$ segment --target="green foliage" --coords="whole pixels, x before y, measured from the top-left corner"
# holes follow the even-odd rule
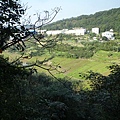
[[[119,83],[120,75],[120,66],[118,65],[112,65],[111,67],[110,65],[111,73],[111,74],[107,76],[104,76],[98,73],[95,73],[91,71],[87,74],[83,76],[90,80],[91,88],[92,90],[89,95],[90,98],[89,101],[92,105],[93,106],[92,111],[93,112],[94,112],[93,118],[95,119],[104,120],[110,119],[111,120],[115,120],[113,119],[119,120],[120,118],[119,112],[120,108],[119,102],[120,98],[119,99],[120,91],[119,93],[120,87],[120,81]]]
[[[114,41],[100,42],[97,41],[93,42],[82,42],[83,45],[87,47],[89,47],[94,51],[96,52],[100,50],[109,51],[113,51],[118,52],[118,50],[119,46],[118,41]]]
[[[103,35],[102,40],[107,41],[108,41],[108,38],[104,36]]]
[[[72,45],[66,44],[62,43],[64,44],[59,44],[55,46],[56,55],[58,56],[70,58],[77,58],[75,59],[82,58],[88,58],[92,57],[94,53],[92,49],[92,48],[84,46],[85,47],[70,46]]]
[[[28,72],[26,70],[19,68],[16,66],[11,65],[8,61],[8,59],[4,59],[4,58],[0,56],[0,94],[1,98],[0,103],[0,109],[1,107],[0,111],[1,115],[0,114],[0,119],[6,119],[11,120],[9,119],[14,119],[15,117],[15,115],[17,120],[22,110],[21,107],[21,95],[20,97],[21,91],[24,91],[24,89],[21,90],[22,85],[23,86],[26,86],[26,77],[28,74]],[[17,117],[16,115],[17,114]]]
[[[90,38],[96,37],[96,35],[97,34],[93,33],[88,34],[90,35]]]
[[[83,27],[89,29],[87,30],[91,30],[91,28],[95,27],[99,27],[101,32],[104,32],[102,31],[113,29],[115,31],[119,32],[120,30],[119,19],[120,21],[120,8],[116,8],[114,9],[110,9],[112,10],[98,12],[92,15],[93,14],[89,15],[84,15],[73,18],[66,19],[55,22],[46,26],[45,28],[49,30],[52,29],[52,30],[63,29],[71,29],[75,27]]]
[[[75,59],[80,58],[89,58],[93,56],[97,51],[102,50],[107,51],[111,51],[120,52],[118,51],[119,49],[119,45],[117,41],[110,41],[106,42],[81,42],[84,47],[80,47],[74,46],[67,44],[61,43],[63,44],[57,44],[55,47],[54,51],[56,54],[58,56],[70,58],[77,58]]]
[[[119,97],[120,93],[120,84],[119,80],[120,74],[120,66],[116,65],[110,66],[111,72],[108,76],[104,76],[101,74],[90,71],[87,75],[84,73],[84,78],[89,79],[89,83],[91,86],[90,90],[83,91],[83,85],[82,81],[72,80],[68,78],[60,79],[55,79],[51,77],[44,74],[38,74],[34,73],[33,76],[29,70],[25,70],[16,66],[10,65],[7,59],[0,57],[0,84],[0,94],[1,98],[0,105],[0,119],[6,120],[15,119],[19,120],[20,119],[36,120],[41,119],[46,120],[46,119],[50,120],[54,119],[67,120],[104,120],[120,120],[119,110],[120,111],[119,101],[120,101]]]
[[[77,114],[77,110],[76,107],[74,112],[73,107],[72,108],[71,104],[78,100],[77,99],[74,95],[75,95],[73,90],[72,89],[72,83],[67,80],[58,79],[58,81],[55,79],[44,74],[38,75],[34,74],[33,76],[29,70],[27,71],[16,66],[11,66],[8,62],[8,61],[1,57],[0,58],[0,73],[1,71],[0,78],[0,94],[1,98],[0,105],[0,119],[6,120],[15,119],[19,120],[22,119],[26,120],[27,119],[31,120],[36,119],[34,120],[41,119],[46,119],[50,120],[55,118],[63,120],[64,119],[69,119],[69,117],[70,113]],[[71,103],[68,102],[71,98]],[[79,118],[80,115],[79,114],[77,118]],[[76,104],[75,102],[76,106],[77,108],[77,102]]]
[[[25,29],[22,25],[21,28],[21,30],[18,27],[19,25],[20,27],[20,19],[24,13],[25,11],[21,4],[20,4],[18,0],[8,0],[10,1],[1,0],[0,3],[0,9],[1,13],[0,20],[0,32],[1,30],[0,35],[0,48],[3,50],[7,48],[5,47],[7,47],[12,44],[9,44],[9,45],[6,43],[9,39],[10,36],[16,39],[16,38],[19,39],[20,39],[20,34],[19,34],[15,36],[14,33],[20,33],[20,30],[22,34],[23,31],[25,31]],[[18,42],[15,42],[15,39],[14,42],[16,43]],[[4,45],[8,45],[8,46],[6,46]]]

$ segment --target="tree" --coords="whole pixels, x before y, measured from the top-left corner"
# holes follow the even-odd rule
[[[105,76],[99,73],[97,73],[90,71],[86,74],[80,74],[80,76],[83,75],[83,77],[84,77],[90,81],[91,92],[89,92],[88,97],[88,103],[90,103],[91,107],[91,120],[118,120],[120,119],[119,110],[120,112],[120,107],[119,103],[120,99],[119,94],[120,96],[120,80],[119,82],[120,76],[120,66],[113,64],[115,65],[111,65],[109,68],[111,71],[109,75],[107,76]]]
[[[108,39],[105,35],[104,37],[103,35],[102,40],[107,41],[108,41]]]
[[[20,5],[22,4],[19,4],[17,0],[16,1],[12,0],[4,0],[0,1],[0,47],[2,50],[7,49],[5,48],[11,45],[6,43],[8,42],[6,41],[8,41],[10,36],[14,38],[14,44],[17,43],[18,43],[18,36],[15,36],[14,32],[15,33],[20,32],[23,30],[19,31],[21,30],[16,27],[19,25],[20,25],[20,19],[25,12],[25,9]],[[12,42],[11,44],[13,44]]]
[[[10,47],[11,46],[15,45],[15,47],[19,50],[23,51],[25,47],[25,43],[24,40],[31,36],[35,38],[34,39],[40,43],[43,47],[47,46],[46,40],[45,42],[44,40],[44,45],[39,41],[44,38],[44,37],[41,33],[39,37],[38,37],[33,34],[37,28],[41,29],[42,27],[43,26],[47,24],[52,21],[58,12],[59,12],[60,8],[56,8],[52,10],[52,13],[47,12],[49,11],[44,11],[45,15],[42,19],[39,13],[36,14],[37,18],[34,24],[33,25],[28,21],[30,18],[30,16],[29,15],[29,19],[24,22],[24,24],[22,24],[21,19],[25,14],[25,13],[28,8],[26,5],[22,6],[18,0],[1,0],[0,3],[0,50],[1,52]],[[34,32],[31,33],[29,30],[31,28],[26,28],[26,26],[31,26],[34,31]],[[52,41],[49,41],[49,45],[50,43]],[[11,38],[11,40],[8,39]],[[29,22],[29,24],[27,23]],[[39,22],[39,26],[38,24]]]
[[[60,10],[62,8],[57,7],[53,9],[52,10],[51,12],[47,11],[44,11],[41,16],[41,12],[39,13],[37,13],[32,16],[29,16],[26,20],[25,17],[24,17],[26,12],[28,8],[26,5],[24,5],[22,6],[19,1],[20,0],[1,0],[0,3],[0,41],[0,53],[1,53],[8,48],[12,46],[13,46],[19,50],[21,52],[25,50],[26,45],[25,43],[28,39],[32,37],[36,42],[40,44],[42,50],[43,49],[48,48],[52,48],[56,45],[57,39],[55,38],[49,39],[45,38],[44,34],[41,31],[42,27],[46,25],[52,21]],[[45,58],[45,61],[37,61],[34,63],[30,65],[21,67],[30,67],[34,66],[41,67],[42,64],[47,61]],[[34,23],[31,23],[31,17],[32,17],[35,16],[36,20]],[[39,35],[36,35],[36,29],[39,29],[40,32]],[[51,68],[47,68],[43,67],[42,68],[48,71],[50,71]],[[20,60],[19,59],[19,58],[13,62],[11,63],[15,63]],[[24,18],[24,21],[22,21],[22,20],[23,16]],[[20,58],[21,58],[24,56],[22,55]],[[48,58],[48,60],[50,59],[52,58]],[[32,30],[32,31],[30,30],[31,28]],[[56,67],[55,68],[56,70]]]
[[[28,67],[35,66],[40,67],[46,70],[50,71],[50,68],[45,68],[40,66],[46,61],[51,59],[53,58],[46,59],[42,61],[37,61],[37,63],[35,63],[26,67],[16,64],[20,59],[22,56],[16,60],[11,63],[9,63],[7,59],[5,59],[0,56],[0,109],[0,119],[15,119],[19,120],[23,119],[26,120],[26,116],[30,117],[34,117],[33,120],[36,117],[40,116],[41,114],[44,115],[44,113],[38,113],[38,103],[40,106],[40,110],[44,112],[45,108],[45,106],[47,110],[49,108],[45,99],[41,97],[39,97],[39,99],[36,104],[37,108],[35,108],[34,104],[31,104],[31,102],[35,103],[35,99],[41,95],[34,96],[35,94],[33,96],[33,91],[34,85],[31,85],[30,77],[32,76],[33,71],[35,72],[36,71],[34,68],[26,69]],[[36,14],[37,18],[34,24],[32,25],[26,23],[30,23],[26,19],[24,24],[22,24],[21,20],[22,16],[24,17],[27,7],[21,5],[18,0],[1,0],[0,3],[0,52],[1,52],[12,46],[16,47],[19,51],[24,51],[25,47],[26,47],[25,42],[29,37],[31,37],[38,42],[41,46],[42,47],[46,48],[51,47],[55,45],[56,39],[48,40],[49,39],[44,39],[44,35],[41,33],[38,35],[34,34],[36,30],[37,29],[41,30],[43,26],[51,22],[57,14],[59,12],[60,8],[56,8],[52,10],[52,13],[47,12],[49,11],[44,11],[45,16],[42,19],[39,13]],[[34,31],[32,32],[25,26],[31,26]],[[31,99],[29,99],[29,103],[28,98],[32,95]],[[61,103],[59,103],[55,106],[61,105]],[[35,110],[35,112],[34,112],[30,110]],[[48,105],[50,106],[51,105],[52,107],[52,104]],[[28,103],[26,103],[26,99],[27,101]],[[55,66],[54,69],[56,69]]]
[[[96,34],[94,33],[90,33],[90,38],[96,37]]]

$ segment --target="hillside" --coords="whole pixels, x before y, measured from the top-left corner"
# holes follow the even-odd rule
[[[61,20],[50,24],[46,26],[45,25],[45,29],[50,30],[67,29],[70,29],[76,27],[81,27],[85,28],[89,30],[91,30],[91,28],[95,27],[99,27],[101,31],[102,32],[106,30],[110,30],[112,28],[114,31],[119,32],[120,30],[120,8],[115,8],[113,9],[108,10],[104,11],[101,11],[94,14],[88,15],[82,15],[77,17],[73,17],[68,19]]]

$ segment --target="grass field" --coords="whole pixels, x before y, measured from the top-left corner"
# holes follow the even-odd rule
[[[92,58],[88,59],[78,59],[68,58],[56,57],[49,61],[50,62],[55,65],[57,65],[62,66],[58,69],[63,72],[65,73],[56,73],[56,71],[52,71],[53,74],[58,77],[64,77],[68,76],[68,77],[76,79],[80,79],[79,74],[80,73],[86,73],[88,71],[92,70],[93,72],[97,72],[102,74],[104,75],[108,75],[110,72],[108,68],[108,66],[109,66],[116,63],[116,64],[120,64],[119,59],[120,61],[120,53],[118,52],[114,52],[98,51]],[[51,57],[47,55],[46,56],[42,56],[32,57],[34,58],[27,60],[29,59],[24,59],[23,62],[28,62],[26,63],[37,61],[35,60],[39,60],[41,61],[45,59],[46,58]],[[5,56],[9,56],[9,57],[11,61],[15,59],[19,55],[14,53],[14,54],[6,52],[4,52]],[[48,72],[40,68],[37,68],[39,73],[44,72],[48,74]]]

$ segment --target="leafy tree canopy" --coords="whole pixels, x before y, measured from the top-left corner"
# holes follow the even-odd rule
[[[35,36],[34,34],[37,28],[41,28],[42,26],[47,24],[52,21],[58,12],[59,12],[60,8],[56,8],[52,10],[52,14],[51,12],[50,15],[48,11],[44,11],[45,13],[45,17],[42,19],[39,12],[36,14],[37,16],[36,20],[34,24],[29,21],[30,20],[25,20],[24,25],[21,21],[22,16],[24,16],[27,9],[27,6],[24,5],[24,6],[21,5],[19,0],[1,0],[0,3],[0,51],[3,51],[11,46],[16,45],[16,46],[18,49],[23,51],[25,47],[24,39],[28,38],[30,35],[43,46],[39,41],[45,37],[41,34],[39,36]],[[32,33],[29,31],[30,27],[35,31]],[[9,40],[10,36],[12,38],[11,41]],[[45,42],[44,45],[45,46],[46,46]],[[27,27],[28,25],[29,27],[29,28]],[[29,19],[31,19],[30,17]],[[38,24],[39,22],[39,26]],[[27,24],[28,23],[30,24]]]
[[[94,27],[99,27],[101,32],[104,32],[102,31],[113,29],[115,31],[120,32],[120,23],[119,25],[120,17],[120,8],[114,8],[116,9],[112,9],[107,11],[101,11],[94,14],[88,15],[82,15],[77,17],[73,17],[68,19],[61,20],[53,23],[46,26],[45,28],[49,30],[51,29],[55,30],[56,29],[71,29],[77,27],[83,27],[89,30],[90,30]]]
[[[21,5],[18,0],[1,0],[0,3],[0,47],[2,50],[6,49],[6,47],[10,45],[9,43],[9,45],[6,43],[9,39],[10,36],[14,38],[14,43],[18,43],[16,42],[18,42],[17,38],[18,40],[18,36],[21,37],[19,36],[21,35],[15,36],[15,34],[13,33],[22,32],[22,30],[18,29],[18,26],[21,25],[20,20],[20,19],[25,12],[25,10]],[[3,46],[6,44],[7,46]],[[12,44],[13,44],[12,42],[11,45]]]

